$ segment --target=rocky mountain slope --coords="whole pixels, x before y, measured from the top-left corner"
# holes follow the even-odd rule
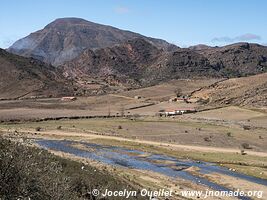
[[[8,50],[9,52],[28,57],[33,57],[45,62],[50,63],[57,66],[76,57],[84,50],[89,48],[93,50],[101,48],[113,46],[135,38],[143,38],[160,49],[170,51],[179,48],[174,45],[168,43],[164,40],[147,37],[140,34],[108,26],[95,23],[78,18],[62,18],[54,21],[46,26],[41,30],[32,33],[26,37],[19,40],[12,45]]]
[[[264,74],[260,74],[252,76],[239,78],[233,78],[219,82],[210,86],[202,88],[200,91],[195,92],[192,96],[206,100],[207,103],[211,105],[237,105],[242,106],[265,107],[267,106],[267,73],[262,73]]]
[[[62,76],[62,72],[60,72],[53,67],[42,62],[31,58],[26,58],[9,53],[2,49],[0,49],[0,98],[3,99],[15,98],[35,96],[56,96],[60,95],[73,94],[72,85]]]
[[[196,45],[188,47],[191,51],[192,50],[196,51],[210,49],[215,47],[213,47],[203,44],[199,44],[197,45]]]
[[[267,72],[267,47],[256,44],[242,43],[238,43],[222,47],[212,47],[205,45],[198,45],[187,48],[179,48],[166,42],[166,41],[143,36],[139,34],[128,31],[121,30],[110,26],[102,25],[77,18],[64,18],[56,20],[40,30],[14,43],[7,51],[27,57],[31,56],[47,63],[52,63],[58,67],[49,66],[35,60],[30,59],[22,61],[22,63],[35,62],[40,64],[29,65],[33,67],[37,65],[36,69],[30,68],[19,68],[20,72],[26,76],[16,76],[7,70],[6,66],[0,63],[2,67],[9,76],[3,78],[1,90],[5,93],[11,86],[7,86],[5,90],[5,84],[16,84],[12,82],[17,78],[21,81],[29,80],[23,86],[23,91],[30,91],[40,88],[37,84],[41,84],[43,88],[50,84],[53,91],[58,92],[60,87],[64,86],[67,92],[74,90],[74,94],[80,95],[103,94],[108,92],[112,92],[153,85],[172,79],[197,78],[223,77],[226,78],[249,76],[262,73]],[[21,66],[20,57],[16,57],[10,54],[15,70],[18,70],[17,66]],[[35,75],[29,74],[25,75],[30,70],[39,70],[37,74],[42,74],[42,77],[38,80]],[[35,85],[30,84],[31,79],[39,82]],[[52,73],[51,79],[47,74]],[[45,68],[46,77],[43,76],[44,72]],[[16,94],[18,90],[13,87]],[[61,84],[55,83],[59,80]],[[29,64],[22,64],[23,67]],[[73,81],[73,85],[68,84]],[[66,88],[67,84],[70,89]]]
[[[73,60],[64,64],[62,67],[66,77],[77,78],[85,76],[101,78],[106,80],[111,79],[115,83],[128,84],[130,87],[135,86],[146,86],[158,83],[158,82],[177,78],[209,77],[216,76],[216,72],[205,57],[193,51],[186,49],[180,49],[174,52],[168,53],[162,50],[160,50],[152,44],[141,38],[136,38],[138,39],[130,40],[120,45],[101,49],[94,51],[89,49],[83,52],[80,56]]]
[[[108,78],[121,83],[138,86],[146,86],[159,83],[158,82],[172,79],[201,77],[205,78],[214,77],[223,77],[227,78],[245,76],[262,73],[267,71],[267,48],[256,44],[240,43],[222,47],[205,48],[200,50],[192,50],[188,48],[181,48],[172,52],[168,52],[160,50],[150,43],[143,39],[138,38],[126,42],[122,44],[111,47],[99,49],[94,51],[89,49],[85,51],[79,56],[71,61],[64,64],[63,69],[65,76],[78,78],[83,76]]]
[[[208,59],[210,64],[216,68],[220,72],[222,76],[227,77],[236,77],[247,76],[267,72],[267,48],[258,44],[242,43],[238,43],[229,45],[222,47],[218,47],[203,49],[196,52],[202,55]]]

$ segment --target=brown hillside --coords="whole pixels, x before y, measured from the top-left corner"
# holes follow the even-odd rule
[[[53,67],[49,65],[45,64],[40,61],[11,54],[0,48],[0,98],[3,99],[15,98],[35,96],[57,96],[69,94],[73,93],[71,89],[71,86],[65,78]]]
[[[64,76],[74,78],[86,76],[106,79],[110,78],[120,83],[129,85],[133,87],[136,86],[146,86],[156,84],[161,81],[166,81],[172,79],[181,78],[204,77],[216,76],[216,72],[208,62],[208,60],[203,56],[187,49],[180,49],[176,52],[170,53],[160,50],[150,43],[141,38],[136,38],[138,39],[130,40],[120,45],[101,49],[94,51],[89,49],[85,51],[77,58],[63,65]]]
[[[209,61],[209,63],[213,66],[219,71],[222,76],[227,77],[237,77],[244,76],[253,75],[265,72],[267,72],[267,47],[256,44],[244,43],[238,43],[229,45],[222,47],[218,47],[205,49],[197,52],[201,54],[206,57]]]
[[[193,97],[196,97],[204,99],[209,99],[209,104],[218,105],[237,105],[246,106],[267,107],[267,73],[262,74],[246,77],[238,78],[234,78],[223,81],[204,88],[197,92],[193,93]]]
[[[263,46],[255,44],[241,43],[231,45],[223,47],[215,47],[205,48],[201,50],[193,50],[186,48],[180,48],[173,52],[167,52],[159,49],[146,40],[140,38],[136,38],[115,46],[95,50],[87,49],[79,56],[71,61],[64,64],[63,69],[65,76],[80,78],[85,76],[106,79],[110,79],[123,84],[127,83],[130,87],[141,86],[146,86],[156,84],[162,81],[167,81],[171,79],[196,78],[224,77],[226,78],[246,76],[267,72],[267,48]]]

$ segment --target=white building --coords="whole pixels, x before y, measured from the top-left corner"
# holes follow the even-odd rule
[[[166,110],[165,113],[166,116],[179,115],[181,115],[185,113],[192,113],[196,112],[196,109],[194,108],[181,108],[177,109],[171,110]]]

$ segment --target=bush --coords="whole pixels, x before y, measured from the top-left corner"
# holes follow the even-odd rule
[[[33,148],[29,148],[22,145],[18,143],[12,142],[8,140],[0,139],[0,156],[1,160],[0,165],[0,179],[1,183],[0,190],[0,199],[35,199],[39,200],[44,199],[78,199],[71,193],[70,188],[69,181],[63,174],[62,170],[62,166],[56,160],[52,159],[50,154],[45,151],[37,151]]]
[[[122,129],[122,126],[120,125],[119,124],[118,129]]]
[[[140,114],[135,114],[132,116],[136,119],[141,117]]]
[[[39,132],[39,130],[40,132],[42,128],[40,127],[36,127],[35,130]]]
[[[231,132],[227,132],[227,136],[230,137],[232,137],[232,133]]]
[[[1,138],[0,139],[0,199],[11,199],[28,199],[41,200],[45,199],[62,200],[82,200],[86,199],[95,200],[100,199],[93,196],[90,192],[93,187],[102,191],[107,188],[111,190],[128,189],[132,189],[129,185],[114,178],[108,174],[100,171],[88,165],[82,170],[83,164],[56,156],[45,150],[37,149],[39,148],[25,146],[20,143]],[[108,199],[116,199],[112,197]],[[145,198],[138,197],[138,198],[143,199]]]
[[[209,98],[207,99],[200,98],[197,102],[197,103],[202,104],[208,104],[210,100]]]
[[[209,137],[204,137],[204,141],[209,142],[211,142],[211,138]]]
[[[176,97],[182,96],[183,92],[182,94],[182,89],[180,88],[176,88],[174,91]]]
[[[60,130],[62,129],[62,126],[58,126],[57,129]]]
[[[250,130],[252,128],[248,125],[243,125],[243,129],[246,130]]]
[[[251,149],[250,145],[247,143],[242,143],[241,146],[242,148],[247,149]]]

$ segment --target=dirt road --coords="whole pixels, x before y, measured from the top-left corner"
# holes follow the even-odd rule
[[[165,143],[152,141],[133,139],[131,139],[120,137],[115,136],[99,135],[99,133],[95,131],[89,131],[92,133],[87,133],[69,132],[57,130],[58,131],[52,130],[54,131],[43,131],[39,134],[41,134],[44,136],[48,136],[73,137],[83,137],[87,139],[105,139],[121,141],[128,142],[133,142],[141,144],[153,145],[158,146],[170,148],[170,147],[174,149],[186,151],[193,151],[208,152],[229,153],[240,153],[240,150],[241,149],[212,147],[202,146],[185,145],[175,144]],[[252,155],[262,157],[267,157],[267,152],[260,152],[248,150],[246,150],[247,155]],[[29,133],[35,133],[33,132],[29,131],[31,132]]]

